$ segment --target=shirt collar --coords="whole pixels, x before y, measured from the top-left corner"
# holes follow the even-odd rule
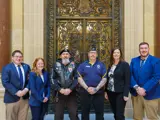
[[[140,58],[141,61],[146,61],[147,60],[149,55],[144,59],[142,59]]]
[[[18,65],[14,63],[13,63],[15,66],[16,67],[20,66]],[[21,64],[20,67],[22,66]]]
[[[94,64],[92,63],[88,60],[87,63],[93,66],[93,65],[97,64],[98,60],[96,60]]]

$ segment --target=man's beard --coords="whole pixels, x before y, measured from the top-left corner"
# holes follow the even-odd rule
[[[64,58],[66,59],[62,59],[62,64],[67,65],[70,61],[71,60]]]
[[[142,53],[141,56],[142,57],[146,58],[146,57],[150,54],[148,53],[143,55]]]

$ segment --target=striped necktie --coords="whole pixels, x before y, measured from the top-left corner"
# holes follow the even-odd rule
[[[141,67],[142,68],[145,62],[145,60],[141,60],[140,68]]]

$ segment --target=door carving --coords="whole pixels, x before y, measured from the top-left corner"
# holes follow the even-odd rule
[[[49,71],[53,64],[59,56],[60,51],[65,48],[69,48],[71,52],[73,59],[74,57],[75,62],[80,63],[87,59],[87,54],[90,47],[96,47],[98,51],[98,59],[105,63],[108,67],[110,56],[110,52],[113,47],[119,47],[123,48],[123,41],[121,40],[122,32],[121,28],[122,24],[120,15],[121,17],[122,6],[123,0],[46,0],[46,23],[47,27],[46,28],[47,62],[47,67]]]
[[[109,55],[108,57],[111,47],[111,40],[112,36],[111,32],[112,22],[111,20],[88,20],[83,19],[81,20],[58,20],[57,23],[57,49],[58,53],[63,49],[67,47],[68,48],[69,48],[74,59],[77,63],[79,63],[87,59],[87,53],[90,47],[94,47],[93,46],[97,48],[99,55],[99,59],[107,64],[109,60]]]

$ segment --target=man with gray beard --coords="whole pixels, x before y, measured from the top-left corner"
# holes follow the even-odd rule
[[[70,119],[71,120],[78,120],[77,109],[77,100],[75,87],[76,87],[78,83],[77,79],[76,70],[76,64],[70,59],[71,57],[70,53],[68,49],[65,49],[60,52],[60,59],[57,60],[53,67],[51,75],[51,80],[56,94],[55,95],[56,99],[55,108],[55,116],[54,120],[63,120],[64,118],[64,108],[67,107]]]

